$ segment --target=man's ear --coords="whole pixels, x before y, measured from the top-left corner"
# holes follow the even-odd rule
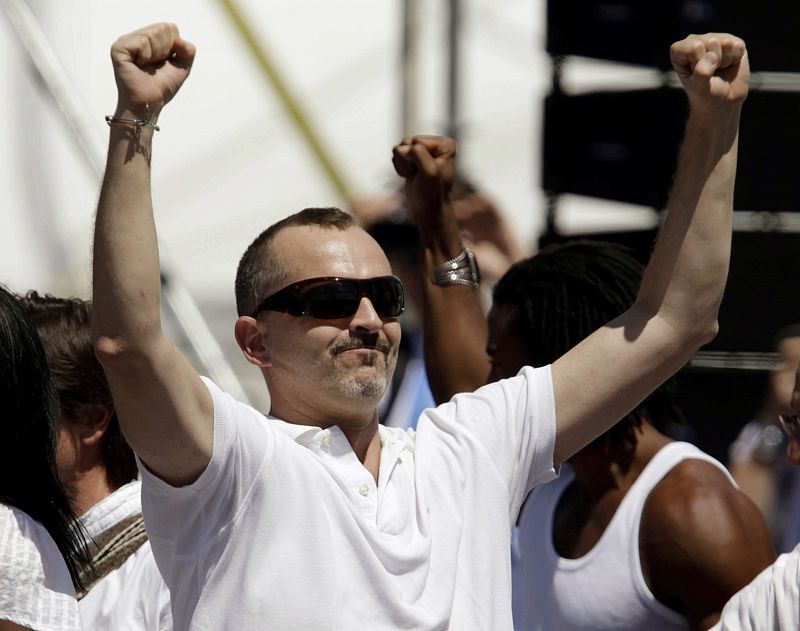
[[[113,405],[94,404],[84,406],[81,411],[81,418],[78,423],[74,423],[73,426],[78,433],[79,442],[84,446],[94,446],[100,443],[107,430],[115,411]]]
[[[247,361],[254,365],[263,368],[267,367],[272,364],[268,352],[265,347],[262,333],[258,327],[258,322],[253,318],[249,316],[242,316],[237,319],[234,329],[236,340]]]

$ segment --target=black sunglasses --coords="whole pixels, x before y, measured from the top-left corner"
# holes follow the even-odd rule
[[[320,277],[303,280],[290,285],[267,297],[255,310],[251,316],[255,318],[263,310],[286,312],[293,316],[308,316],[320,319],[335,319],[351,316],[355,314],[363,297],[368,298],[381,318],[395,318],[404,312],[404,294],[402,284],[397,276],[385,276],[368,279],[359,279],[332,277]]]

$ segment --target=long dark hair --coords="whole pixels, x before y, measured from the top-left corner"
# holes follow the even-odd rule
[[[80,588],[82,583],[79,577],[80,567],[91,567],[91,559],[86,546],[83,530],[70,506],[57,469],[55,455],[58,433],[59,406],[56,391],[51,380],[44,350],[35,329],[16,297],[0,285],[0,395],[5,411],[0,424],[0,502],[18,508],[43,525],[53,539],[65,560],[74,584]]]

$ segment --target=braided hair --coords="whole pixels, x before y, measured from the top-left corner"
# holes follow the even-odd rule
[[[542,366],[553,362],[595,331],[627,310],[634,303],[643,273],[643,266],[633,256],[630,250],[620,245],[606,242],[581,240],[547,246],[536,255],[513,265],[494,288],[493,297],[495,303],[515,309],[517,329],[527,349],[531,366]],[[683,420],[683,415],[672,400],[673,382],[669,381],[662,385],[610,431],[623,433],[631,426],[638,427],[644,418],[661,430],[672,422]]]

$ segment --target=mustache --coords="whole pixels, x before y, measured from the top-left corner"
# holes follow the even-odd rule
[[[391,349],[389,343],[384,339],[379,338],[373,343],[357,338],[350,338],[334,344],[331,348],[331,355],[336,356],[346,351],[359,349],[376,350],[388,355]]]

